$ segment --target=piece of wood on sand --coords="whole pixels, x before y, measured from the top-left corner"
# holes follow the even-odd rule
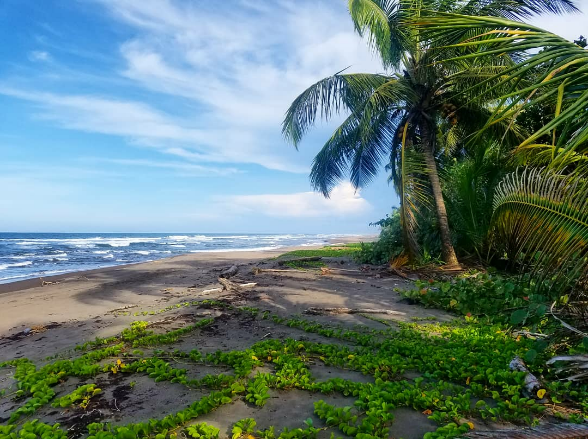
[[[360,308],[346,308],[342,307],[334,308],[323,308],[311,307],[305,310],[305,314],[316,315],[339,314],[376,314],[399,315],[403,315],[406,314],[402,312],[384,309]]]
[[[229,268],[221,273],[219,276],[219,278],[223,278],[227,279],[234,276],[238,273],[239,269],[236,265],[234,265]]]
[[[247,288],[252,288],[256,286],[258,284],[253,282],[241,284],[231,281],[227,279],[219,277],[218,282],[223,286],[222,290],[225,291],[240,291]]]

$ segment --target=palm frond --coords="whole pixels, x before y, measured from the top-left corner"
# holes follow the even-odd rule
[[[370,47],[378,52],[385,66],[397,66],[403,49],[399,43],[398,29],[393,29],[390,19],[394,11],[398,8],[399,2],[392,0],[349,0],[348,7],[356,30],[361,37],[366,36]]]
[[[390,79],[388,76],[375,74],[343,74],[339,73],[313,84],[296,98],[287,111],[282,126],[282,132],[285,138],[297,147],[303,137],[310,127],[314,125],[317,117],[327,120],[342,111],[353,111],[358,104],[362,103],[379,87]]]
[[[486,1],[474,0],[470,0],[464,3],[458,2],[455,3],[456,6],[452,12],[464,15],[479,16],[487,16],[502,17],[513,20],[527,18],[531,16],[546,13],[560,14],[574,12],[579,12],[573,1],[569,0],[546,1],[544,0],[527,0],[515,1],[493,0]]]
[[[582,154],[588,153],[588,72],[588,52],[563,38],[534,26],[500,18],[443,14],[417,19],[417,25],[428,30],[428,36],[434,40],[450,41],[460,29],[474,30],[477,36],[451,45],[451,49],[463,49],[468,51],[449,59],[463,61],[516,53],[525,55],[520,62],[473,86],[469,91],[477,94],[482,98],[488,97],[488,93],[499,88],[510,88],[509,93],[502,93],[499,104],[486,126],[489,127],[506,119],[515,117],[526,108],[541,102],[552,103],[557,110],[553,118],[523,141],[521,147],[536,143],[538,139],[546,135],[555,136],[554,149],[565,152],[572,151]],[[521,87],[520,79],[531,76],[532,82]],[[543,49],[537,53],[528,56],[528,50]]]
[[[506,176],[498,186],[494,197],[492,223],[496,232],[503,242],[508,243],[508,249],[512,257],[532,267],[535,273],[542,272],[541,277],[555,275],[558,279],[565,276],[568,282],[553,282],[563,287],[586,273],[588,269],[588,184],[584,181],[569,175],[563,175],[544,169],[526,168]]]
[[[349,171],[351,182],[357,189],[370,182],[377,173],[382,160],[389,154],[393,144],[394,137],[400,118],[407,103],[415,99],[412,89],[402,80],[390,79],[373,90],[365,102],[354,104],[354,110],[334,133],[314,159],[310,176],[312,186],[327,196],[330,192],[345,176]]]

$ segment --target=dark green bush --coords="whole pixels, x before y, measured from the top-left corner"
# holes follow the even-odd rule
[[[368,264],[373,264],[377,265],[386,263],[393,259],[402,253],[403,249],[402,228],[401,228],[399,211],[395,209],[392,214],[372,225],[382,226],[380,235],[377,241],[368,243],[361,243],[361,249],[355,254],[355,258],[358,262]]]

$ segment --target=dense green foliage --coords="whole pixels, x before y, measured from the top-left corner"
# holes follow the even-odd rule
[[[354,255],[358,262],[368,264],[384,264],[389,262],[404,252],[403,234],[400,213],[397,209],[390,215],[374,224],[372,224],[381,227],[380,235],[377,241],[366,243],[361,243],[361,250]]]

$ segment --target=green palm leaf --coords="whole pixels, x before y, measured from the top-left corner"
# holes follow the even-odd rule
[[[377,173],[382,160],[389,155],[397,125],[403,109],[408,103],[416,99],[414,92],[403,79],[384,75],[356,74],[341,75],[337,74],[313,85],[295,100],[288,111],[283,126],[284,135],[296,144],[309,127],[313,125],[319,112],[322,118],[328,119],[343,108],[351,112],[348,117],[334,133],[314,159],[310,177],[313,187],[327,196],[349,171],[352,183],[357,189],[370,182]]]
[[[451,14],[440,14],[416,20],[417,25],[428,30],[429,38],[439,41],[453,41],[456,33],[464,29],[475,31],[476,36],[452,45],[450,49],[461,49],[467,51],[446,61],[463,61],[508,54],[517,54],[521,57],[520,62],[471,87],[469,93],[478,93],[479,99],[488,99],[488,94],[498,88],[511,90],[499,96],[499,104],[485,128],[515,117],[527,108],[540,103],[551,103],[556,110],[552,120],[530,135],[520,145],[521,149],[533,144],[544,135],[554,136],[553,155],[571,152],[588,155],[588,69],[588,51],[556,35],[531,25],[494,17],[475,17]],[[533,76],[532,83],[521,86],[521,78]],[[542,49],[539,53],[528,55],[527,50]],[[441,58],[448,55],[441,52]]]
[[[542,273],[541,277],[554,274],[558,279],[564,277],[573,280],[586,274],[588,269],[588,184],[584,181],[569,175],[562,175],[545,169],[527,168],[506,176],[496,189],[492,223],[499,239],[506,244],[507,250],[512,257],[532,267],[535,273]],[[564,287],[570,283],[557,281],[553,283]]]
[[[375,74],[343,74],[339,72],[312,85],[296,98],[287,111],[282,127],[282,131],[285,138],[297,146],[310,127],[316,122],[317,115],[326,120],[342,111],[353,111],[357,105],[364,103],[372,92],[390,79],[388,76]]]

